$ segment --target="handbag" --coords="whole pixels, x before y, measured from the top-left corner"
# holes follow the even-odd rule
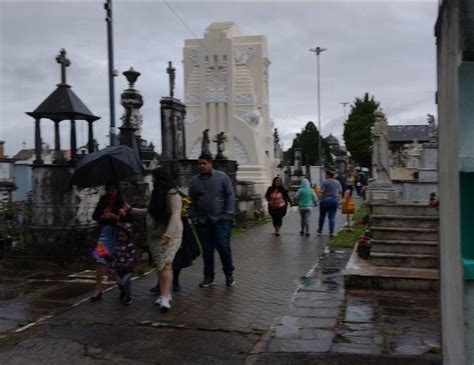
[[[342,206],[342,214],[353,214],[355,213],[356,205],[354,200],[350,198],[344,202]]]

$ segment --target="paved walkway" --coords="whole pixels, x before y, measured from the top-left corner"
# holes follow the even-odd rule
[[[156,282],[153,274],[133,282],[134,302],[130,307],[119,303],[116,290],[109,291],[99,303],[84,303],[61,314],[43,321],[23,332],[3,338],[0,343],[0,364],[129,364],[224,363],[228,364],[257,363],[288,363],[305,360],[312,361],[317,357],[326,359],[324,364],[351,363],[357,362],[338,362],[340,353],[348,353],[358,359],[361,346],[369,348],[369,355],[378,358],[385,348],[390,348],[390,341],[383,334],[378,337],[370,333],[374,319],[357,300],[367,298],[366,294],[355,293],[348,297],[342,286],[342,277],[338,274],[348,258],[348,251],[335,251],[327,254],[318,262],[328,242],[328,236],[299,237],[299,214],[291,214],[286,217],[280,237],[273,237],[271,225],[262,226],[234,239],[232,244],[236,266],[236,286],[232,288],[225,287],[223,274],[218,273],[215,287],[202,289],[197,286],[202,277],[202,259],[197,260],[194,266],[183,271],[181,279],[182,291],[174,296],[173,309],[164,315],[153,304],[155,298],[148,291]],[[315,232],[318,213],[314,210],[311,220],[311,232]],[[339,320],[341,315],[347,316],[344,321]],[[405,326],[402,318],[399,325]]]

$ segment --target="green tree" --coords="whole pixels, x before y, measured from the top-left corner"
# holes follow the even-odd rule
[[[326,161],[332,162],[332,157],[330,153],[329,146],[325,140],[321,138],[318,130],[313,122],[309,121],[299,134],[298,132],[292,143],[292,147],[285,152],[284,155],[285,164],[293,165],[294,159],[294,150],[297,148],[301,148],[302,152],[302,165],[317,165],[319,160],[318,142],[318,138],[320,139],[323,152]]]
[[[354,102],[351,106],[351,111],[347,119],[344,124],[344,129],[343,136],[347,150],[351,153],[354,162],[360,166],[369,167],[371,166],[371,137],[370,130],[374,122],[373,114],[378,108],[379,110],[380,103],[375,100],[373,96],[369,96],[366,92],[363,98],[356,98]]]

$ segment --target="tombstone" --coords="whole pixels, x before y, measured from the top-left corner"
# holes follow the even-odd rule
[[[375,180],[370,183],[367,192],[367,199],[369,203],[380,202],[396,202],[396,192],[391,181],[390,176],[389,151],[388,134],[388,125],[382,113],[377,110],[374,114],[374,124],[371,129],[372,145],[372,176]]]
[[[93,115],[90,111],[73,91],[66,81],[66,68],[72,64],[66,56],[66,51],[62,48],[56,59],[61,66],[61,81],[54,92],[49,96],[32,112],[26,113],[35,119],[35,150],[36,158],[32,166],[32,185],[30,225],[27,231],[25,247],[27,254],[34,257],[61,258],[77,259],[85,254],[90,254],[90,250],[96,238],[96,224],[92,220],[92,214],[98,199],[99,190],[95,189],[87,189],[79,190],[75,187],[71,187],[68,183],[78,156],[76,156],[76,120],[84,120],[88,123],[89,131],[88,148],[91,153],[94,148],[93,123],[101,118]],[[55,157],[52,164],[46,164],[42,159],[42,148],[41,127],[40,123],[42,118],[51,119],[54,124],[55,150]],[[62,156],[60,136],[60,123],[66,120],[70,120],[70,141],[71,157],[68,161]]]
[[[217,150],[216,159],[219,160],[225,160],[228,158],[224,155],[225,145],[226,140],[227,142],[227,137],[224,132],[221,132],[217,134],[214,140],[214,141],[217,145]]]
[[[407,155],[406,163],[406,167],[411,168],[419,169],[420,167],[420,161],[422,149],[422,146],[416,141],[418,140],[414,140],[413,143],[411,143],[406,151]]]
[[[161,106],[161,121],[162,143],[162,154],[161,158],[164,160],[177,160],[186,159],[186,145],[184,121],[186,114],[186,106],[179,100],[174,97],[174,85],[175,71],[170,61],[167,70],[169,76],[170,90],[170,97],[163,97],[160,102]]]

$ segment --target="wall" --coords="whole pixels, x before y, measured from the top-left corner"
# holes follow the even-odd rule
[[[436,28],[437,46],[438,103],[439,139],[439,184],[440,210],[440,291],[443,364],[448,365],[460,365],[466,363],[464,325],[464,287],[462,267],[460,263],[461,254],[460,250],[459,179],[458,163],[459,129],[458,98],[459,18],[459,1],[444,1],[440,7]]]

